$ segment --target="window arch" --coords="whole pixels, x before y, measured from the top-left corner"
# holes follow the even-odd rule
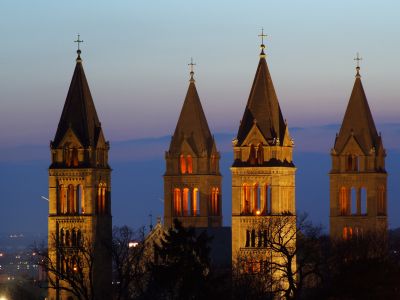
[[[58,188],[59,196],[59,209],[61,214],[66,214],[68,211],[67,200],[67,196],[65,186],[61,184],[60,186],[59,184],[59,190]]]
[[[174,211],[174,216],[181,216],[181,190],[179,188],[175,188],[174,191],[174,207],[173,205]]]
[[[72,158],[71,156],[72,164],[75,168],[76,167],[79,165],[78,154],[78,150],[75,146],[74,148],[72,148],[71,154]]]
[[[68,184],[67,197],[67,209],[68,213],[72,214],[76,213],[75,193],[75,190],[73,185],[71,183],[69,186]]]
[[[68,230],[66,230],[65,235],[65,241],[64,245],[69,247],[70,245],[71,247],[71,238],[70,231]]]
[[[340,215],[349,215],[350,213],[350,206],[349,191],[350,190],[345,187],[341,187],[340,189],[339,202]]]
[[[180,169],[182,174],[185,174],[187,170],[186,164],[186,160],[184,155],[182,155],[184,154],[180,155]]]
[[[107,210],[106,195],[106,184],[104,183],[100,183],[98,190],[98,213],[101,214],[106,214]]]
[[[242,193],[242,200],[243,198],[242,207],[242,213],[246,214],[250,213],[250,207],[251,195],[250,186],[247,184],[243,184]]]
[[[199,208],[200,208],[199,204],[200,196],[198,187],[193,189],[192,201],[191,208],[192,212],[192,216],[198,216],[199,214]]]
[[[192,174],[193,172],[193,160],[191,155],[187,155],[187,173]]]
[[[211,214],[215,216],[219,215],[219,188],[217,187],[213,187],[211,193]]]
[[[189,214],[189,204],[190,198],[189,200],[190,195],[189,188],[184,188],[183,191],[183,198],[182,205],[183,215],[186,216]]]
[[[84,192],[83,187],[82,185],[78,185],[76,189],[77,207],[77,212],[81,214],[83,214],[85,213],[85,209]]]

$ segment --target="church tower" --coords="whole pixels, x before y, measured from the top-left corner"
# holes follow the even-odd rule
[[[264,52],[265,47],[262,41],[260,58],[253,83],[237,136],[233,141],[234,162],[231,168],[232,178],[232,260],[234,265],[242,256],[251,257],[254,263],[252,268],[259,270],[264,262],[270,258],[271,249],[267,249],[266,239],[269,231],[261,228],[271,224],[277,224],[281,221],[287,223],[287,229],[294,232],[294,236],[290,234],[294,246],[295,244],[296,220],[295,195],[295,167],[292,160],[292,154],[294,143],[289,133],[287,124],[282,115],[266,60],[266,56]],[[266,37],[262,32],[261,37]]]
[[[385,168],[385,160],[386,152],[383,145],[381,136],[377,132],[374,122],[361,81],[360,68],[358,63],[360,59],[357,54],[357,64],[355,82],[339,133],[336,137],[333,149],[331,150],[332,166],[330,173],[330,234],[332,238],[342,238],[347,239],[353,236],[361,236],[369,231],[387,231],[387,174]]]
[[[166,227],[171,227],[175,218],[181,221],[184,226],[203,227],[222,227],[221,202],[221,176],[219,168],[220,155],[216,147],[214,138],[211,134],[196,88],[193,69],[194,63],[190,63],[191,68],[189,86],[169,149],[165,154],[166,170],[164,177],[164,223]]]
[[[78,47],[76,65],[54,140],[50,143],[51,155],[51,164],[49,168],[49,200],[48,241],[49,255],[60,277],[49,273],[49,283],[57,289],[49,289],[49,300],[63,299],[72,300],[78,299],[73,294],[61,288],[71,286],[63,277],[82,276],[86,286],[90,286],[91,279],[96,299],[111,299],[111,256],[110,249],[112,236],[111,201],[110,196],[111,188],[110,167],[108,163],[109,144],[105,139],[85,75],[82,63],[81,52]]]

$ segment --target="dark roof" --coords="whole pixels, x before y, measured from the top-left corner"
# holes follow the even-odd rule
[[[205,150],[209,155],[211,152],[213,147],[214,141],[209,128],[193,79],[191,79],[188,89],[174,134],[171,141],[169,151],[173,153],[179,153],[181,148],[182,143],[185,139],[189,144],[195,153],[200,156],[201,153]]]
[[[377,148],[381,142],[380,137],[377,132],[371,112],[368,103],[362,84],[361,79],[357,70],[357,73],[355,81],[348,105],[345,113],[340,131],[335,141],[334,149],[339,153],[342,151],[351,135],[353,135],[356,140],[365,154],[368,154],[372,147]]]
[[[279,138],[282,144],[285,131],[285,124],[274,88],[271,76],[264,56],[261,56],[250,93],[244,114],[237,135],[238,143],[240,146],[245,139],[255,122],[266,140],[269,141],[275,138]]]
[[[73,75],[62,113],[61,116],[53,143],[53,147],[57,147],[63,138],[67,130],[71,128],[78,138],[84,147],[92,146],[96,146],[101,130],[101,124],[99,121],[93,101],[80,57],[78,57]]]

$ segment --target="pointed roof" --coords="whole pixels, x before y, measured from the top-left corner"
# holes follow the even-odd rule
[[[359,67],[357,67],[357,74],[353,88],[338,136],[336,138],[334,147],[335,151],[341,153],[351,135],[355,138],[365,154],[368,154],[372,147],[376,148],[380,145],[381,141],[376,129],[374,122],[362,84],[359,72]]]
[[[267,64],[264,53],[261,51],[260,59],[250,93],[246,107],[238,132],[237,137],[239,146],[243,142],[251,129],[255,122],[268,142],[272,141],[274,139],[279,138],[281,143],[283,140],[286,126],[283,118],[272,80]]]
[[[78,50],[78,57],[76,61],[76,65],[64,106],[53,143],[56,148],[59,144],[70,127],[84,147],[92,146],[95,147],[101,131],[101,124],[98,118],[87,80],[84,71],[81,58],[80,57],[80,50]]]
[[[190,81],[189,86],[175,130],[174,134],[171,141],[169,151],[175,153],[180,153],[182,143],[186,140],[186,141],[195,153],[200,156],[203,151],[207,151],[208,155],[212,152],[214,141],[209,128],[197,91],[193,77],[193,73]]]

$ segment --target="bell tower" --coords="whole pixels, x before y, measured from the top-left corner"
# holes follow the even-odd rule
[[[59,273],[68,276],[81,273],[88,286],[91,278],[96,299],[111,299],[111,257],[110,248],[112,236],[111,201],[110,196],[111,188],[110,167],[108,163],[109,144],[105,139],[85,75],[82,63],[81,52],[78,47],[76,65],[54,140],[50,143],[51,157],[51,164],[49,168],[49,206],[48,229],[48,246],[50,259],[57,267]],[[49,299],[53,300],[64,299],[78,299],[73,294],[60,288],[68,286],[68,282],[61,276],[49,275],[51,280],[57,289],[49,289]],[[91,255],[90,261],[83,257],[83,253]]]
[[[275,224],[284,219],[291,223],[290,230],[296,231],[295,180],[295,167],[292,160],[292,154],[294,143],[289,133],[288,126],[282,115],[266,60],[266,56],[264,52],[265,47],[262,40],[260,58],[253,83],[236,138],[232,141],[234,156],[234,161],[231,168],[232,178],[232,260],[234,265],[238,258],[244,255],[253,259],[253,268],[259,271],[262,265],[267,259],[271,259],[271,249],[267,249],[265,240],[268,232],[259,228],[264,224]],[[295,246],[295,236],[292,241]],[[262,32],[261,37],[266,37]]]
[[[387,174],[385,168],[385,162],[386,152],[383,145],[381,136],[377,132],[361,80],[359,63],[360,59],[357,54],[356,78],[339,133],[336,137],[334,145],[331,151],[332,167],[330,174],[330,234],[333,239],[342,238],[347,239],[354,236],[361,237],[368,232],[375,231],[381,231],[385,234],[387,227]]]
[[[203,227],[222,227],[221,178],[219,167],[220,156],[214,138],[211,134],[196,88],[193,69],[193,61],[189,64],[191,69],[188,89],[174,134],[172,137],[169,149],[165,154],[166,166],[166,171],[164,175],[164,222],[166,227],[171,227],[175,218],[179,219],[184,226]]]

